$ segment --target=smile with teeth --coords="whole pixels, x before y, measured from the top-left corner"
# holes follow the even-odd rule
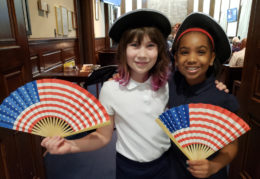
[[[189,72],[194,72],[198,71],[199,67],[186,67],[185,69]]]

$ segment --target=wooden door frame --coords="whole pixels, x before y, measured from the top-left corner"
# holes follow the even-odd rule
[[[260,105],[260,91],[259,87],[260,81],[260,65],[259,60],[260,36],[258,32],[260,28],[259,17],[260,4],[260,0],[252,0],[251,11],[249,26],[248,31],[244,65],[243,67],[241,84],[236,94],[240,104],[239,116],[245,120],[250,126],[251,130],[244,135],[239,138],[239,150],[237,155],[230,165],[229,176],[230,179],[246,179],[259,178],[260,174],[259,169],[259,155],[257,154],[260,147],[260,145],[258,141],[260,136],[260,113],[259,109]]]
[[[75,8],[75,12],[77,12],[77,25],[78,23],[77,33],[79,49],[80,62],[81,64],[88,63],[94,63],[95,61],[95,41],[94,26],[93,5],[93,0],[74,0]]]

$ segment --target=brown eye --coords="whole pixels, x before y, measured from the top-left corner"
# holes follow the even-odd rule
[[[133,47],[137,47],[138,45],[138,43],[134,42],[130,43],[129,45]]]
[[[198,53],[198,54],[203,55],[207,52],[203,50],[199,50]]]
[[[179,52],[181,55],[187,55],[189,52],[185,50],[183,50]]]
[[[150,47],[154,47],[156,45],[154,43],[150,43],[146,46]]]

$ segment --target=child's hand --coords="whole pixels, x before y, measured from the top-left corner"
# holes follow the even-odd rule
[[[44,141],[41,142],[41,146],[45,147],[50,154],[61,154],[70,153],[73,145],[74,144],[70,141],[58,136],[54,137],[48,137],[42,140]]]
[[[187,168],[190,173],[195,177],[200,178],[207,178],[213,174],[215,173],[213,169],[214,169],[212,165],[211,161],[204,159],[206,160],[197,160],[189,161],[191,160],[187,161],[187,162],[189,166],[188,168]]]
[[[223,92],[229,93],[229,89],[227,89],[227,86],[223,83],[217,80],[215,80],[216,88],[220,90],[221,91],[225,91]]]
[[[119,73],[114,73],[116,74],[113,74],[112,78],[109,78],[109,80],[118,80],[120,77]]]

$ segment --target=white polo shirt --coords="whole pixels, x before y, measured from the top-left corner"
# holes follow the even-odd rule
[[[149,78],[145,83],[139,83],[131,79],[127,86],[122,86],[117,82],[113,80],[104,83],[100,93],[99,99],[106,109],[108,114],[114,116],[115,124],[117,131],[117,138],[116,149],[119,153],[132,160],[140,162],[148,162],[158,158],[166,151],[170,148],[170,139],[163,131],[155,121],[155,120],[165,110],[168,100],[168,83],[157,91],[153,91],[150,84],[151,78]]]

